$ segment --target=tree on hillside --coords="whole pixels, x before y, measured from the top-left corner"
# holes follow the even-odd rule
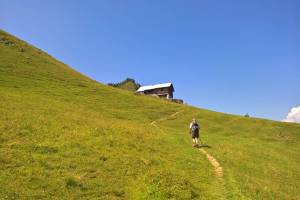
[[[134,80],[135,79],[130,78],[126,78],[124,81],[117,83],[108,83],[108,85],[114,87],[126,90],[132,91],[136,91],[141,85]]]

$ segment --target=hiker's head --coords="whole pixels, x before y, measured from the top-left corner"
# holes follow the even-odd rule
[[[194,118],[193,117],[192,122],[196,122],[196,119]]]

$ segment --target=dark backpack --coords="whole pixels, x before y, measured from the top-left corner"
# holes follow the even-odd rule
[[[194,133],[199,132],[199,127],[198,123],[193,123],[192,126],[191,131]]]

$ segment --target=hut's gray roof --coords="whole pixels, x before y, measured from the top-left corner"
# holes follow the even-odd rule
[[[163,84],[148,85],[142,86],[136,91],[138,92],[142,92],[148,90],[156,89],[158,88],[162,88],[171,87],[172,85],[172,83],[161,83]]]

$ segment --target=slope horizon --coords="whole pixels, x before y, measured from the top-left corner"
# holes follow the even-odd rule
[[[300,72],[299,47],[299,32],[298,13],[299,2],[295,0],[281,1],[251,1],[241,2],[189,1],[184,3],[179,1],[165,2],[156,1],[146,2],[128,1],[120,3],[91,1],[87,4],[81,1],[75,2],[54,0],[41,3],[33,0],[22,2],[15,0],[1,0],[0,27],[17,36],[43,49],[50,54],[82,73],[101,83],[118,82],[127,77],[134,78],[143,85],[165,82],[173,82],[175,86],[175,95],[189,104],[213,110],[241,115],[248,113],[252,116],[280,121],[286,118],[291,108],[299,106],[300,95],[298,89]],[[293,117],[285,121],[296,121]],[[288,116],[298,116],[292,113]]]
[[[255,116],[256,115],[252,116],[250,112],[241,113],[227,112],[223,112],[218,110],[214,110],[209,108],[201,107],[193,104],[189,104],[189,102],[185,102],[185,100],[183,96],[184,103],[187,105],[193,106],[197,108],[205,109],[225,114],[240,116],[244,116],[246,114],[250,114],[251,119],[252,118],[263,119],[273,121],[285,122],[292,123],[300,123],[300,122],[286,120],[289,118],[285,119],[274,119]],[[108,82],[102,82],[97,78],[92,75],[86,74],[84,72],[78,71],[82,74],[90,79],[102,84],[106,85],[112,83],[112,81]],[[126,78],[132,78],[138,82],[136,83],[140,83],[138,78],[133,77],[124,77],[124,79],[116,80],[117,82],[124,81],[125,79]],[[65,63],[67,65],[74,70],[78,70],[77,69]],[[291,113],[293,109],[298,108],[296,107],[293,108],[292,107],[288,114]],[[145,85],[149,85],[147,84],[141,84],[141,86]],[[0,30],[1,30],[7,33],[5,30],[1,29]],[[176,90],[175,91],[175,98],[176,96]],[[54,57],[53,55],[49,54],[49,55]],[[297,111],[297,115],[299,114]],[[40,49],[43,50],[44,52],[44,49]],[[173,82],[171,81],[170,81],[169,82]],[[150,82],[149,84],[151,85]],[[298,120],[299,116],[297,119]],[[32,45],[34,45],[33,43]],[[169,81],[165,81],[167,82]],[[176,86],[174,87],[176,88]],[[300,105],[299,106],[300,108]]]

